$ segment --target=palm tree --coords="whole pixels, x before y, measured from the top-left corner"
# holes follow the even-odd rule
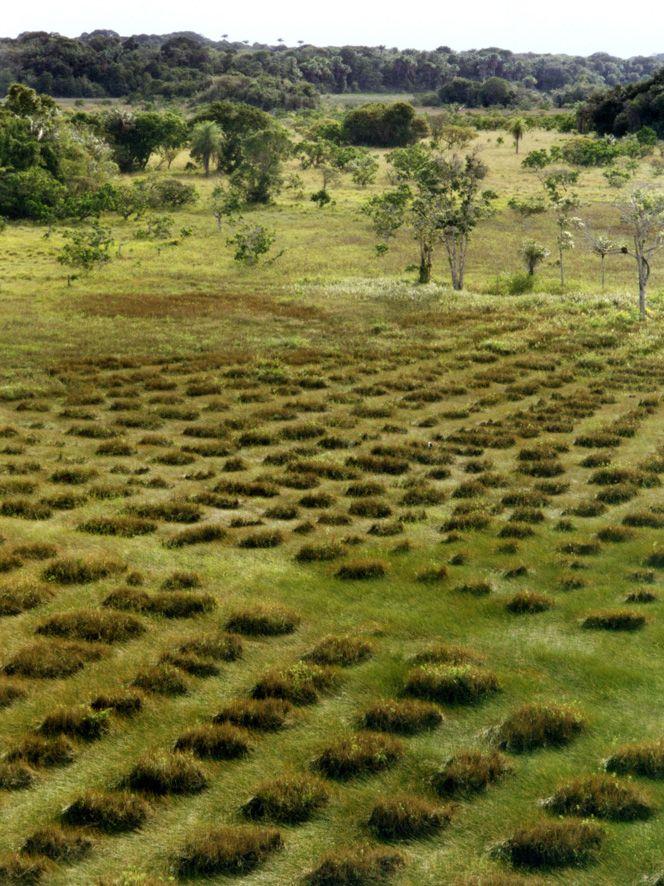
[[[197,124],[194,128],[192,132],[190,152],[192,157],[196,160],[202,162],[205,172],[205,176],[209,176],[210,166],[212,161],[220,157],[223,135],[221,129],[217,124],[211,121],[204,121]]]
[[[522,117],[518,117],[508,122],[508,130],[514,140],[516,153],[518,156],[520,142],[525,134],[527,123]]]

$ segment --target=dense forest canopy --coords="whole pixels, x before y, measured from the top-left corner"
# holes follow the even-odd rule
[[[595,94],[579,111],[579,123],[582,128],[593,130],[601,134],[619,136],[640,131],[644,127],[650,127],[659,138],[664,138],[664,68],[654,76],[639,83]]]
[[[601,52],[588,57],[513,52],[495,47],[457,52],[443,45],[432,51],[361,46],[319,47],[304,44],[294,47],[215,41],[190,33],[123,37],[112,31],[100,30],[74,38],[43,32],[24,33],[15,39],[0,39],[0,94],[4,94],[11,83],[20,81],[44,93],[62,97],[200,98],[205,101],[235,99],[268,109],[277,107],[294,108],[315,106],[319,93],[388,92],[429,93],[431,98],[484,106],[495,104],[526,104],[544,100],[559,106],[587,98],[594,90],[636,82],[653,74],[664,60],[664,55],[621,59]]]

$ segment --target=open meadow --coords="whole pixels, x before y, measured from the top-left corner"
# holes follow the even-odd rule
[[[664,262],[653,261],[648,322],[639,322],[635,262],[629,256],[609,254],[602,292],[599,261],[580,235],[565,256],[567,281],[562,290],[553,254],[539,267],[532,292],[502,295],[496,278],[520,271],[519,244],[533,236],[555,250],[551,213],[523,220],[507,204],[542,192],[538,177],[520,166],[525,152],[564,143],[567,135],[529,129],[517,157],[511,138],[486,131],[475,138],[497,209],[472,235],[464,291],[453,292],[442,248],[435,257],[431,284],[415,286],[417,245],[402,231],[382,256],[361,204],[388,185],[384,151],[377,181],[363,189],[344,179],[329,189],[334,203],[322,208],[285,190],[273,205],[248,210],[246,218],[274,229],[277,260],[247,267],[237,263],[208,206],[217,177],[187,170],[186,152],[156,174],[196,185],[198,204],[173,212],[176,227],[190,230],[176,245],[135,239],[131,222],[103,216],[115,239],[111,262],[71,282],[56,258],[62,231],[28,223],[10,224],[0,238],[0,883],[151,885],[202,878],[258,884],[395,884],[623,886],[664,882],[663,576],[664,538]],[[628,237],[601,169],[580,175],[578,217],[619,239]],[[319,187],[319,173],[290,161],[288,171],[302,175],[306,194]],[[651,179],[645,159],[633,179]]]

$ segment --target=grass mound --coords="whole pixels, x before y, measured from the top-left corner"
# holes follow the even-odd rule
[[[296,705],[306,705],[316,703],[319,699],[320,694],[330,690],[336,684],[336,673],[329,668],[300,661],[284,669],[276,669],[269,672],[257,682],[252,690],[252,698],[257,699],[274,698],[284,700]]]
[[[445,704],[470,704],[478,702],[499,690],[499,681],[493,672],[468,664],[453,665],[435,664],[424,664],[410,671],[405,682],[405,692],[414,697]]]
[[[21,700],[26,697],[26,691],[21,687],[13,683],[5,681],[0,681],[0,709],[8,707],[16,702]]]
[[[71,829],[64,829],[54,825],[37,830],[26,839],[20,849],[21,855],[34,856],[43,856],[53,861],[67,864],[79,861],[91,852],[95,842],[87,834]]]
[[[387,570],[386,566],[382,561],[376,560],[363,559],[359,560],[349,561],[341,566],[336,573],[336,577],[347,580],[360,580],[381,578],[385,576]]]
[[[664,740],[630,744],[621,746],[604,761],[604,766],[607,771],[616,774],[623,774],[636,775],[656,779],[664,779]]]
[[[223,874],[236,876],[246,874],[256,869],[273,853],[283,848],[283,840],[278,830],[241,826],[222,826],[205,832],[183,847],[177,856],[176,865],[177,872],[180,877],[210,877]]]
[[[549,610],[555,605],[554,599],[546,595],[536,592],[524,590],[514,594],[506,604],[506,609],[513,614],[533,614]]]
[[[646,617],[638,613],[628,610],[615,610],[611,611],[603,611],[592,613],[585,618],[583,622],[583,627],[587,629],[594,629],[616,631],[634,631],[639,629],[645,625],[646,621]]]
[[[329,853],[322,859],[317,868],[308,874],[305,881],[308,886],[380,886],[393,878],[406,865],[402,855],[396,852],[367,846],[359,846]]]
[[[182,676],[179,670],[171,665],[163,663],[140,671],[133,680],[133,686],[150,693],[167,696],[178,696],[187,694],[190,686]]]
[[[96,741],[109,732],[109,724],[106,712],[97,712],[85,706],[63,707],[58,708],[44,718],[38,728],[40,734],[51,737],[62,735],[86,741]]]
[[[598,825],[588,822],[561,821],[557,822],[543,822],[519,829],[509,838],[495,848],[495,855],[517,867],[529,869],[551,869],[574,866],[584,866],[593,861],[603,841],[604,832]]]
[[[50,871],[50,866],[45,858],[15,854],[7,856],[0,857],[0,882],[9,886],[29,886],[42,882],[44,878]]]
[[[596,817],[614,821],[622,821],[645,820],[653,814],[653,804],[649,797],[629,783],[619,781],[614,777],[599,774],[576,779],[557,788],[554,794],[543,802],[544,808],[557,815],[571,815],[584,818],[589,817]]]
[[[10,791],[26,789],[34,784],[35,780],[35,775],[32,769],[24,763],[18,761],[10,762],[6,762],[0,761],[0,790]]]
[[[113,613],[103,611],[87,610],[78,610],[54,615],[38,626],[36,632],[43,635],[70,639],[104,643],[109,644],[121,642],[141,636],[145,631],[145,627],[141,621],[134,616],[117,612]]]
[[[28,735],[6,753],[5,760],[11,763],[21,761],[35,768],[49,768],[67,765],[74,760],[74,750],[70,741],[64,736],[59,736],[52,738],[39,735]]]
[[[442,723],[443,719],[442,715],[436,706],[427,702],[412,700],[398,700],[390,699],[373,704],[362,714],[361,723],[364,728],[383,732],[394,733],[402,735],[413,735],[426,730],[434,729]]]
[[[254,794],[242,807],[243,814],[252,819],[266,819],[280,823],[295,824],[309,820],[315,813],[328,802],[329,793],[324,783],[319,779],[313,776],[302,774],[283,777],[265,782],[258,786]]]
[[[236,633],[249,636],[276,636],[294,632],[300,622],[299,616],[291,610],[276,605],[272,606],[258,604],[237,611],[231,615],[226,623],[227,630]]]
[[[216,661],[235,661],[242,657],[243,649],[242,640],[236,635],[220,631],[214,633],[204,634],[198,637],[194,637],[181,643],[178,648],[179,653],[190,654]]]
[[[249,534],[238,542],[238,547],[246,549],[265,549],[277,547],[283,543],[284,539],[283,533],[278,530],[263,530]]]
[[[403,747],[397,740],[378,734],[360,732],[346,738],[341,739],[324,749],[314,761],[314,767],[330,778],[344,780],[374,774],[390,768],[399,760],[403,753]]]
[[[479,656],[472,650],[458,645],[435,642],[422,649],[411,658],[412,664],[445,663],[457,665],[478,661]]]
[[[406,840],[431,836],[447,826],[451,820],[451,807],[442,808],[416,796],[404,794],[379,801],[374,807],[368,819],[368,827],[378,838],[387,841]]]
[[[133,517],[100,517],[87,520],[78,525],[78,530],[89,534],[116,536],[126,538],[132,538],[147,535],[157,530],[157,523]]]
[[[485,790],[488,786],[497,782],[512,770],[503,755],[497,752],[483,753],[479,751],[470,750],[460,752],[448,760],[440,770],[436,772],[432,778],[432,787],[440,796],[449,797],[470,797]]]
[[[141,711],[143,706],[143,701],[141,696],[137,693],[129,691],[121,691],[114,693],[107,693],[96,696],[90,703],[90,707],[96,711],[101,711],[108,710],[121,716],[128,717],[133,716]]]
[[[158,753],[145,756],[136,763],[122,784],[132,791],[156,796],[196,794],[204,790],[209,783],[204,772],[188,754],[180,753]]]
[[[199,594],[176,591],[174,592],[157,593],[148,597],[145,611],[167,618],[190,618],[213,611],[217,605],[213,596],[209,594]]]
[[[213,717],[213,723],[227,723],[253,730],[271,732],[281,730],[289,721],[292,708],[290,703],[281,699],[267,698],[263,699],[240,699],[232,701]]]
[[[210,524],[194,527],[182,531],[166,540],[165,545],[168,548],[175,549],[187,546],[205,543],[209,543],[223,540],[226,535],[226,531],[223,527]]]
[[[47,565],[42,574],[44,580],[61,585],[85,584],[97,581],[122,571],[123,567],[115,561],[97,559],[63,558],[55,560]]]
[[[332,636],[322,639],[309,653],[305,654],[304,659],[319,665],[333,665],[345,667],[360,663],[368,659],[373,654],[373,648],[370,643],[358,637],[346,636]]]
[[[102,657],[104,650],[97,646],[74,642],[56,641],[38,641],[19,650],[2,668],[6,675],[40,679],[65,678],[78,672],[90,661],[96,661]]]
[[[189,731],[178,738],[175,744],[175,750],[189,752],[202,759],[225,760],[235,759],[247,755],[253,747],[250,735],[244,730],[228,723],[216,723],[202,725]]]
[[[131,513],[140,518],[151,520],[159,520],[170,523],[176,523],[189,524],[198,522],[201,518],[202,512],[200,506],[195,503],[177,500],[150,504],[143,504],[130,507]]]
[[[500,747],[513,752],[523,752],[545,747],[558,747],[566,745],[583,731],[585,727],[584,719],[576,710],[570,707],[554,704],[531,703],[522,706],[509,715],[496,731],[496,738]]]
[[[36,586],[34,587],[15,588],[0,589],[0,616],[4,617],[16,615],[33,609],[47,602],[52,596],[52,592],[47,588]]]
[[[343,547],[335,543],[329,542],[324,544],[310,545],[305,545],[301,547],[296,556],[296,561],[301,563],[318,562],[328,562],[337,558],[343,554]]]
[[[109,792],[97,791],[89,791],[75,800],[62,811],[61,816],[63,823],[73,826],[91,828],[106,833],[117,833],[133,831],[141,827],[148,817],[150,807],[146,801],[126,791]]]

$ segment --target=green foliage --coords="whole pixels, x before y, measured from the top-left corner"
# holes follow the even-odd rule
[[[109,143],[113,151],[114,158],[121,172],[143,171],[152,155],[159,149],[182,146],[186,138],[186,124],[180,115],[170,111],[165,112],[147,111],[132,114],[116,110],[93,118],[92,122],[96,129]]]
[[[351,144],[380,147],[399,147],[413,144],[426,135],[429,130],[425,119],[417,116],[414,107],[402,101],[391,104],[377,103],[365,105],[349,112],[344,119],[342,127],[344,139]]]
[[[234,248],[234,260],[248,267],[254,267],[259,263],[260,259],[269,253],[276,239],[276,233],[262,225],[242,223],[227,241],[227,245]],[[282,253],[271,258],[269,262],[274,262]]]
[[[110,250],[114,242],[110,230],[103,227],[96,221],[86,227],[68,230],[63,233],[66,241],[59,251],[58,256],[58,262],[69,268],[87,273],[94,268],[102,266],[110,261]]]

